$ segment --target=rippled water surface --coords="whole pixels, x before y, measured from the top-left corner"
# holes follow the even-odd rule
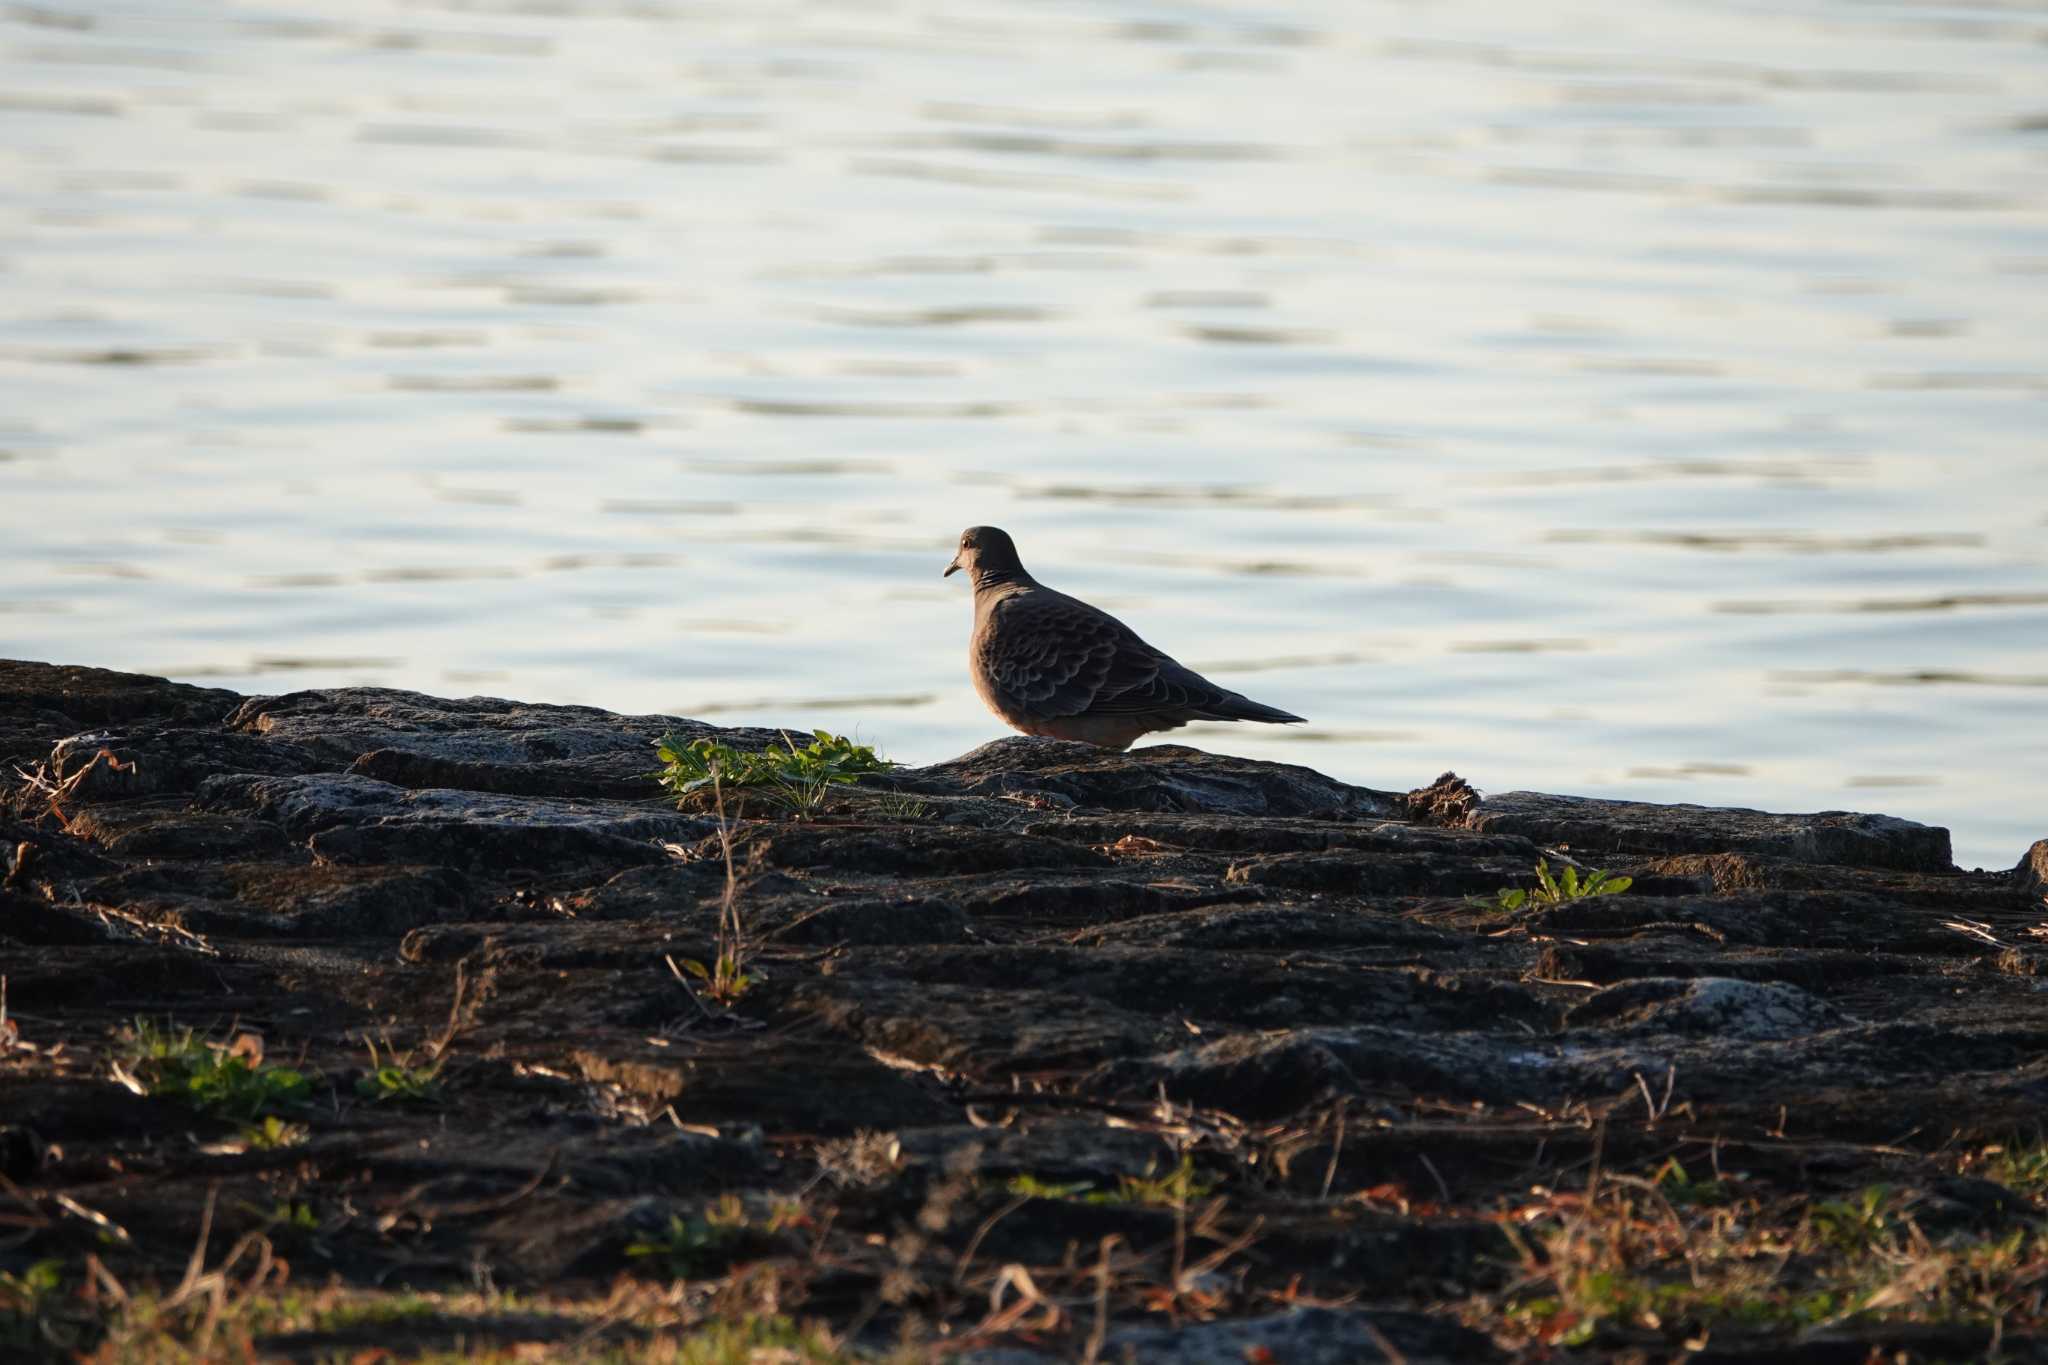
[[[1869,808],[1952,825],[1961,863],[2005,866],[2048,827],[2048,16],[2043,4],[1441,3],[683,3],[679,0],[26,0],[0,13],[0,652],[147,671],[254,691],[366,682],[855,730],[905,761],[941,758],[999,733],[965,684],[966,590],[938,575],[963,524],[1006,525],[1041,578],[1106,605],[1183,660],[1315,724],[1185,731],[1195,743],[1306,763],[1371,786],[1410,787],[1452,767],[1477,784],[1796,809]]]

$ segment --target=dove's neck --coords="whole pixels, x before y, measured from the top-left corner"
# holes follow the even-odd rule
[[[1020,564],[1004,567],[977,567],[974,572],[973,581],[974,590],[978,594],[1013,585],[1022,586],[1031,585],[1035,582]]]

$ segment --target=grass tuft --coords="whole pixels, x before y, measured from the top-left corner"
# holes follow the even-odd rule
[[[2033,1222],[1991,1232],[1970,1227],[1935,1237],[1914,1221],[1914,1197],[1880,1182],[1832,1198],[1759,1196],[1737,1181],[1693,1181],[1668,1161],[1652,1179],[1611,1176],[1582,1194],[1538,1189],[1540,1202],[1506,1214],[1502,1225],[1521,1252],[1521,1281],[1509,1292],[1501,1315],[1510,1333],[1547,1346],[1624,1346],[1650,1331],[1672,1343],[1701,1341],[1721,1331],[1782,1333],[1868,1322],[1915,1322],[1992,1327],[2039,1319],[2043,1281],[2048,1279],[2048,1230]]]

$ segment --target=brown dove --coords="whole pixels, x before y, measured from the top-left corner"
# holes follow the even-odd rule
[[[1301,723],[1303,718],[1254,701],[1211,682],[1164,654],[1108,613],[1037,582],[1022,565],[1010,535],[995,527],[971,527],[962,533],[957,553],[942,576],[965,570],[974,586],[975,621],[968,652],[974,688],[988,707],[1008,725],[1026,734],[1078,741],[1121,750],[1146,733],[1177,728],[1195,720]]]

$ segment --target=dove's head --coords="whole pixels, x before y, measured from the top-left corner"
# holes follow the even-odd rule
[[[976,586],[1019,579],[1026,577],[1011,536],[999,528],[984,526],[966,528],[961,535],[956,554],[942,577],[964,570]]]

